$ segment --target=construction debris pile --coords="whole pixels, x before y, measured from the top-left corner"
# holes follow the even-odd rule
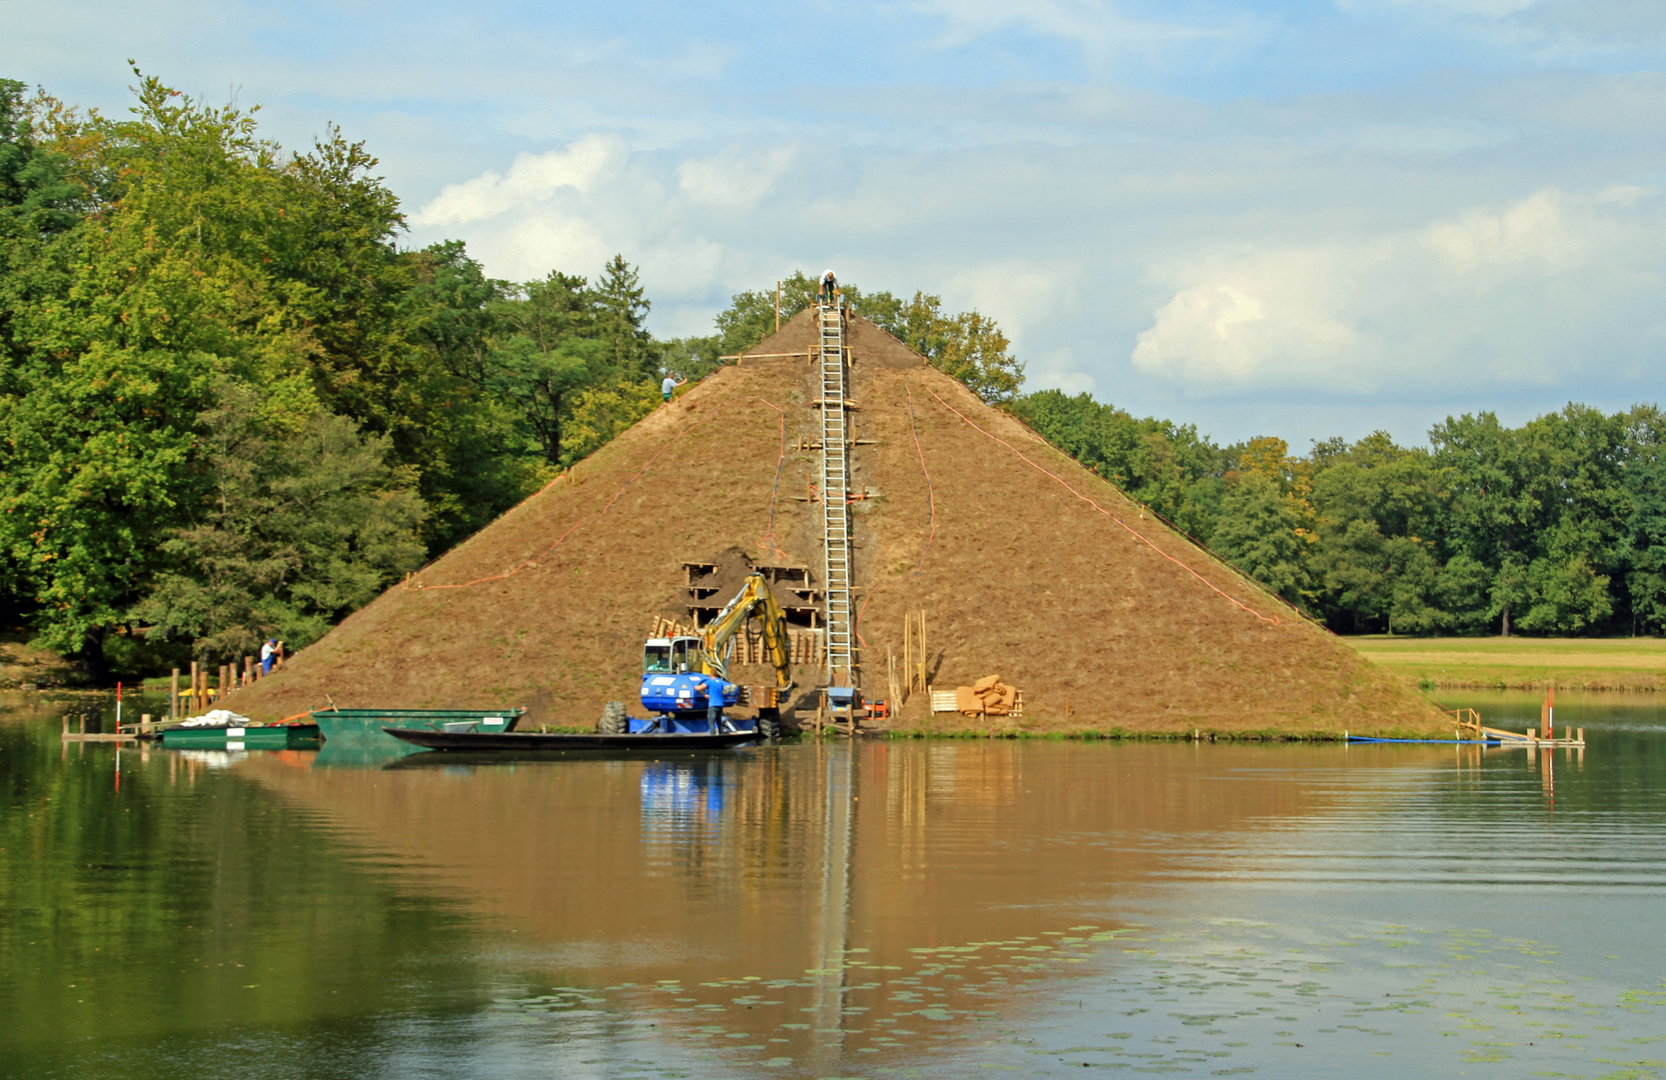
[[[959,712],[967,716],[996,715],[1014,715],[1021,712],[1021,695],[1017,689],[1001,682],[999,674],[993,674],[976,680],[972,686],[960,686],[956,688],[956,705]]]

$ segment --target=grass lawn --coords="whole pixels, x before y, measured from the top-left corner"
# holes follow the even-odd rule
[[[1425,688],[1472,688],[1533,689],[1552,684],[1558,687],[1598,690],[1666,690],[1666,640],[1651,638],[1580,639],[1512,638],[1422,638],[1402,636],[1367,635],[1342,638],[1361,654]]]

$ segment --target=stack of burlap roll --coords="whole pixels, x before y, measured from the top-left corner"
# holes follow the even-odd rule
[[[1007,715],[1012,712],[1017,699],[1017,689],[1001,682],[1000,676],[996,674],[980,678],[971,686],[956,687],[957,708],[961,713],[968,716],[991,715]]]

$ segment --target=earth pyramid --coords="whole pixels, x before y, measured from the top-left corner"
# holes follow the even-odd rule
[[[853,596],[859,681],[867,697],[891,699],[893,729],[1322,735],[1438,733],[1450,729],[1430,702],[1168,527],[1010,416],[988,406],[875,325],[852,313],[846,321]],[[813,709],[814,689],[827,681],[818,650],[823,553],[815,310],[809,308],[745,354],[647,417],[477,534],[357,612],[274,674],[227,699],[228,707],[268,721],[332,702],[342,707],[529,707],[524,725],[591,726],[609,699],[635,703],[644,637],[709,620],[753,565],[766,566],[793,625],[799,707]],[[898,701],[905,647],[919,657],[922,612],[927,676],[938,692],[994,674],[1023,693],[1022,716],[986,717],[938,712],[920,688]],[[742,682],[770,682],[760,650],[742,645],[730,675]]]

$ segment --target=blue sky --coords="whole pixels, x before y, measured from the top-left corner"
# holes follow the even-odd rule
[[[1666,10],[1664,0],[1345,0],[1251,4],[1085,0],[927,0],[784,5],[254,3],[163,0],[146,5],[0,0],[0,73],[107,112],[127,106],[128,58],[189,93],[261,104],[265,133],[302,147],[331,120],[368,143],[409,212],[413,246],[456,236],[497,276],[526,280],[555,269],[592,274],[615,250],[641,266],[661,336],[703,332],[731,293],[827,266],[866,288],[923,289],[996,316],[1012,336],[1034,387],[1055,386],[1198,426],[1222,441],[1275,433],[1304,450],[1309,439],[1386,429],[1413,443],[1446,414],[1490,408],[1512,423],[1579,399],[1611,410],[1661,398],[1666,350]]]

